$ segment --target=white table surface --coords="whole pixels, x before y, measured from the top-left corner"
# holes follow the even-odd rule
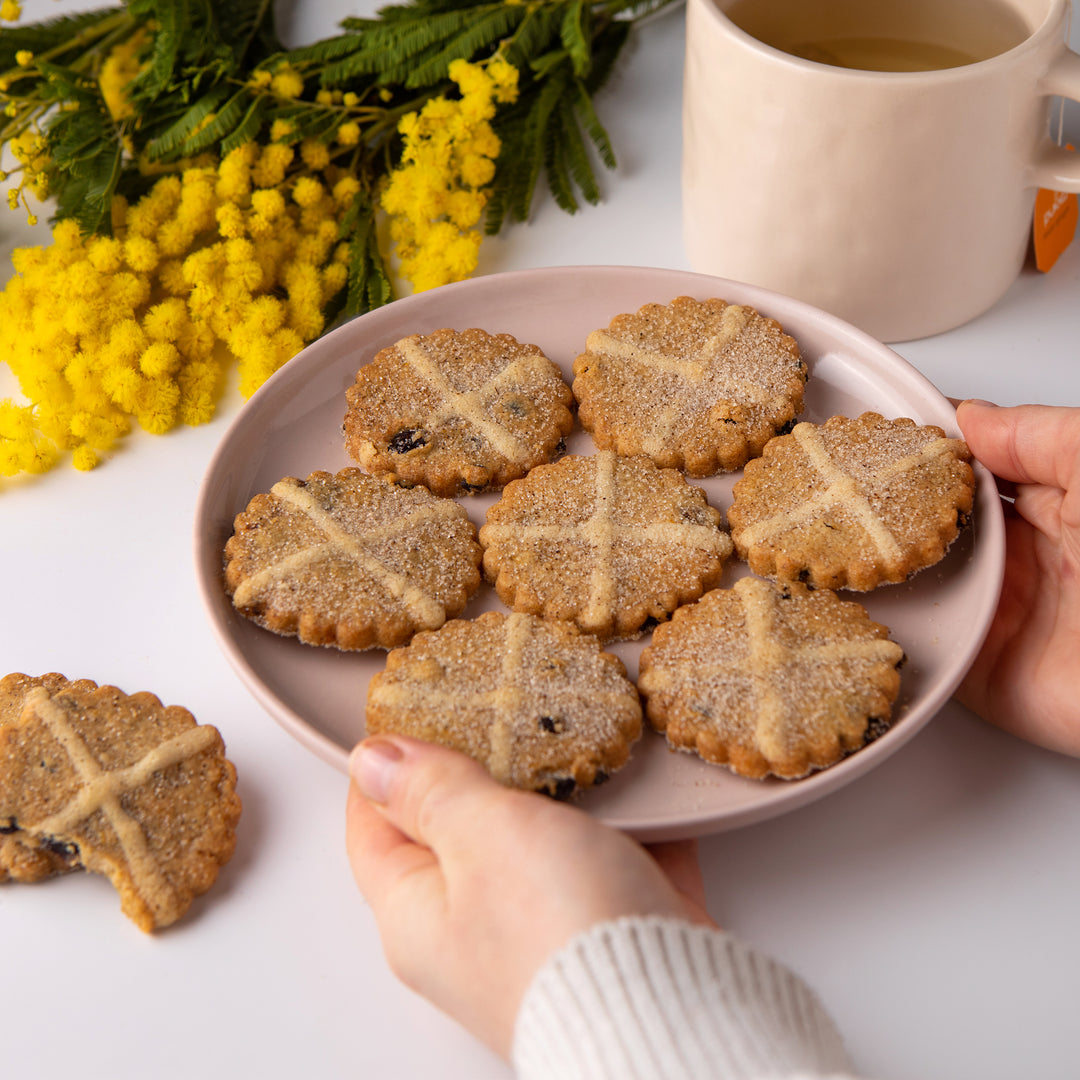
[[[191,550],[193,506],[209,456],[241,403],[232,391],[211,424],[162,436],[131,435],[103,466],[86,475],[64,465],[32,483],[0,482],[0,671],[60,672],[156,694],[220,728],[239,772],[244,808],[236,854],[208,895],[172,930],[147,937],[125,918],[106,879],[76,874],[34,886],[0,885],[0,1075],[25,1080],[81,1075],[119,1080],[178,1077],[505,1078],[510,1070],[471,1037],[395,981],[384,963],[372,915],[354,888],[343,852],[344,777],[300,747],[265,715],[218,652],[197,596]],[[796,969],[819,989],[865,1075],[911,1080],[1080,1076],[1075,1024],[1080,997],[1080,850],[1080,763],[1022,744],[951,704],[909,744],[869,775],[805,809],[701,842],[710,909],[718,920]],[[683,16],[678,11],[643,28],[598,104],[620,158],[619,171],[604,177],[605,201],[571,218],[540,197],[533,221],[483,245],[483,273],[562,264],[634,264],[684,269],[678,184]],[[1080,404],[1080,240],[1048,276],[1028,268],[996,308],[962,329],[895,348],[950,396]],[[329,34],[341,16],[368,8],[339,1],[282,8],[281,30],[295,44]],[[48,239],[20,225],[20,215],[0,214],[3,265],[12,246]],[[29,0],[28,18],[76,5]],[[0,397],[12,393],[8,373],[0,369]]]

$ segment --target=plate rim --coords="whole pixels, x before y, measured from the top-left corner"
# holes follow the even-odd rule
[[[350,750],[316,727],[271,691],[230,634],[222,616],[221,557],[205,540],[220,523],[212,512],[213,488],[236,443],[273,403],[281,387],[291,385],[301,372],[332,355],[342,337],[356,335],[359,322],[377,328],[380,321],[427,306],[436,290],[400,298],[371,312],[351,318],[323,334],[279,369],[236,411],[214,449],[199,485],[193,521],[193,541],[198,591],[216,641],[245,688],[278,725],[310,751],[340,772],[346,772]],[[707,835],[767,820],[806,805],[874,769],[906,744],[939,712],[962,680],[989,631],[1004,577],[1004,518],[994,477],[980,462],[972,460],[976,478],[975,507],[979,530],[980,560],[989,560],[994,579],[981,594],[977,614],[979,633],[971,638],[965,659],[931,693],[920,698],[919,715],[908,714],[882,737],[890,748],[867,767],[851,768],[858,754],[796,781],[781,781],[771,786],[769,798],[732,809],[660,819],[606,821],[633,836],[648,841]],[[931,381],[896,351],[842,319],[805,302],[750,283],[672,268],[584,264],[514,270],[486,275],[441,287],[437,292],[448,301],[458,292],[479,293],[570,274],[640,282],[643,276],[680,295],[691,291],[718,296],[737,291],[737,302],[750,304],[783,322],[793,313],[826,329],[861,355],[869,354],[919,388],[944,416],[953,407]]]

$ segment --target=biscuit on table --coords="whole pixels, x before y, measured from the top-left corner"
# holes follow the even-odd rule
[[[586,350],[574,362],[573,390],[581,423],[599,446],[628,456],[646,454],[660,467],[679,468],[695,478],[738,469],[801,412],[807,371],[796,342],[773,320],[744,305],[729,304],[721,299],[696,300],[682,295],[667,305],[653,303],[613,319],[608,328],[595,330],[587,337]]]
[[[462,331],[442,329],[401,339],[360,368],[346,395],[345,440],[348,453],[370,472],[405,486],[422,484],[438,495],[453,496],[495,489],[558,456],[573,425],[573,396],[558,367],[536,346],[520,343],[509,334],[492,334],[473,327]]]
[[[888,639],[888,629],[872,620],[861,604],[841,599],[831,590],[814,590],[797,583],[783,585],[747,576],[730,589],[715,589],[697,602],[677,610],[670,622],[658,628],[640,658],[638,688],[644,698],[648,720],[674,748],[696,752],[706,761],[727,766],[742,776],[795,779],[831,765],[886,730],[900,683],[901,646]]]
[[[314,645],[329,645],[345,650],[394,647],[408,640],[418,629],[433,629],[461,611],[480,584],[481,552],[474,527],[461,504],[433,495],[424,488],[402,489],[351,466],[334,475],[316,470],[305,481],[287,476],[265,493],[257,494],[235,520],[234,533],[225,546],[225,586],[237,611],[268,630]]]
[[[190,712],[178,706],[165,707],[152,693],[125,694],[115,687],[48,676],[36,681],[17,674],[4,680],[4,691],[24,694],[20,717],[0,726],[0,820],[16,837],[48,849],[70,853],[73,865],[107,876],[120,894],[122,910],[145,932],[170,925],[186,912],[195,897],[206,892],[234,851],[241,804],[236,792],[236,770],[226,758],[221,736],[213,726],[197,724]]]
[[[749,463],[734,487],[728,521],[735,547],[755,573],[782,581],[801,580],[819,587],[865,591],[882,584],[897,583],[940,560],[967,521],[973,506],[974,476],[966,444],[933,425],[920,426],[908,417],[890,420],[870,411],[854,419],[836,415],[823,424],[799,423],[791,433],[769,441],[761,457]]]
[[[11,880],[25,883],[38,881],[80,867],[77,851],[69,845],[61,844],[50,839],[35,839],[14,824],[0,821],[0,882]],[[0,680],[0,728],[19,719],[28,693],[35,688],[44,686],[50,693],[74,685],[61,674],[53,672],[37,677],[28,676],[21,673],[11,673]],[[93,688],[96,684],[82,679],[77,686]]]
[[[643,726],[639,697],[620,660],[570,624],[529,615],[488,611],[472,621],[453,620],[437,631],[419,633],[410,644],[389,653],[385,670],[370,679],[365,722],[366,734],[396,733],[438,743],[465,753],[484,765],[495,779],[506,786],[541,791],[561,799],[602,782],[626,763]]]
[[[652,622],[666,620],[679,604],[695,599],[719,581],[733,545],[720,526],[720,513],[708,504],[704,492],[675,469],[658,469],[648,457],[622,458],[608,450],[589,456],[568,456],[551,465],[537,467],[526,477],[508,484],[500,500],[491,507],[478,536],[484,549],[483,568],[503,602],[512,609],[572,621],[581,629],[603,639],[632,636]]]

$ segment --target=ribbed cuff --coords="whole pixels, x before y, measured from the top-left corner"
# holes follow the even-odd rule
[[[849,1072],[850,1064],[840,1035],[815,994],[802,980],[774,961],[722,932],[673,918],[628,917],[596,926],[575,938],[544,965],[527,990],[516,1023],[512,1058],[520,1080],[709,1080],[758,1080],[765,1077],[827,1076]]]

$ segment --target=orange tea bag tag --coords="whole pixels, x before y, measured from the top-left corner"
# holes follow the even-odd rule
[[[1034,250],[1037,269],[1044,272],[1049,271],[1072,240],[1076,231],[1078,219],[1078,195],[1039,189],[1036,195],[1034,213]],[[1068,144],[1070,150],[1075,149]]]

